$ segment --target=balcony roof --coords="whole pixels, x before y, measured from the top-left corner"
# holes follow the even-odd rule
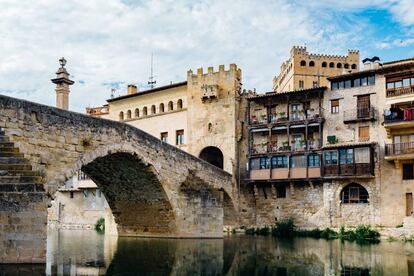
[[[370,146],[377,145],[377,142],[371,142],[367,141],[369,142],[345,142],[333,144],[326,145],[321,148],[324,149],[333,149],[345,147],[355,147]]]
[[[323,86],[322,87],[314,88],[299,90],[290,91],[276,92],[272,91],[254,95],[250,96],[247,97],[248,100],[253,100],[263,98],[270,98],[268,97],[276,98],[281,97],[286,98],[287,95],[291,95],[298,96],[308,94],[315,94],[321,92],[327,91],[327,87]]]

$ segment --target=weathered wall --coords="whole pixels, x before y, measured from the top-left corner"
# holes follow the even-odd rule
[[[7,97],[0,95],[0,125],[32,166],[34,172],[38,172],[41,176],[38,182],[45,191],[31,195],[25,192],[13,193],[3,192],[1,216],[4,247],[1,253],[2,261],[19,262],[44,261],[44,244],[46,236],[46,208],[49,201],[45,195],[53,195],[61,185],[83,167],[106,196],[118,224],[119,234],[140,235],[146,230],[144,225],[139,225],[135,213],[142,208],[150,208],[153,216],[158,215],[157,209],[161,203],[163,210],[168,210],[168,227],[175,230],[167,235],[174,236],[190,236],[221,237],[223,221],[222,208],[222,191],[227,193],[233,200],[233,188],[229,174],[201,160],[165,143],[161,143],[158,139],[140,130],[122,123],[100,119]],[[203,201],[203,194],[193,193],[192,197],[199,197],[198,201],[204,202],[211,212],[199,212],[200,205],[186,204],[188,196],[180,190],[182,183],[193,177],[200,179],[199,184],[212,191],[207,201]],[[6,248],[16,248],[21,241],[27,242],[26,248],[35,243],[40,252],[30,251],[28,259],[19,258],[26,254],[22,251],[12,252]],[[138,188],[141,180],[148,183],[142,186],[147,196],[154,191],[154,205],[145,201],[145,195],[135,200],[132,195],[137,195],[134,189]],[[17,208],[4,209],[11,204],[11,197],[18,197],[20,204]],[[183,206],[194,211],[191,217],[185,217]],[[208,220],[210,224],[198,224],[196,220]],[[122,166],[125,164],[136,164],[132,167]],[[116,180],[109,184],[109,177]]]

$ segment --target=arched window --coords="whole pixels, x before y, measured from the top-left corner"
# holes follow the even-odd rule
[[[151,114],[156,114],[156,109],[155,105],[152,105],[151,108]]]
[[[164,105],[162,102],[159,106],[159,111],[160,113],[164,112]]]
[[[326,68],[327,66],[327,62],[322,62],[322,67]]]
[[[127,113],[127,119],[131,119],[132,113],[131,115],[131,110],[128,110]]]
[[[300,66],[306,66],[306,61],[302,60],[300,63]]]
[[[347,63],[345,63],[344,66],[345,69],[348,69],[349,68],[349,64]]]
[[[122,110],[119,114],[119,119],[120,121],[124,120],[124,113]]]
[[[147,116],[147,107],[144,107],[143,110],[143,116]]]
[[[353,69],[357,69],[357,65],[356,64],[352,64],[351,67]]]
[[[212,124],[213,123],[209,123],[208,126],[208,132],[212,133],[210,132],[212,132],[212,127],[213,129]]]
[[[173,109],[173,103],[171,100],[168,104],[168,111],[172,111]]]
[[[337,63],[337,68],[342,68],[342,64],[341,63]]]
[[[309,64],[310,67],[314,67],[315,66],[315,62],[314,61],[310,61]]]
[[[179,99],[177,103],[177,109],[182,109],[183,105],[183,103],[181,99]]]
[[[333,62],[330,62],[329,65],[330,68],[334,68],[335,66]]]
[[[368,203],[369,196],[367,191],[362,185],[355,183],[351,183],[344,187],[341,192],[341,203],[347,204],[350,203]]]
[[[139,116],[139,110],[137,107],[135,110],[135,117],[138,118]]]

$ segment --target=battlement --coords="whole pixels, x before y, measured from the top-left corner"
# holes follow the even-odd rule
[[[305,50],[307,50],[306,46],[293,46],[291,50],[291,56],[293,57],[299,55],[304,58],[306,58],[318,60],[326,59],[327,60],[344,61],[349,58],[359,58],[359,50],[348,49],[348,55],[338,55],[322,54],[318,54],[310,53]]]
[[[202,67],[197,69],[197,73],[195,75],[191,69],[187,71],[187,75],[188,79],[201,77],[204,76],[210,76],[224,74],[230,74],[235,73],[233,74],[240,75],[242,70],[238,68],[236,64],[230,64],[228,70],[225,69],[225,65],[219,65],[219,67],[218,71],[214,71],[214,67],[208,67],[207,69],[207,73],[204,73],[204,69]]]

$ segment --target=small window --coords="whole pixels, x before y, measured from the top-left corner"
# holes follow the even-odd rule
[[[317,81],[313,81],[313,88],[315,88],[319,87],[318,82]]]
[[[324,151],[324,156],[325,164],[328,165],[337,165],[338,161],[337,155],[337,151],[326,151],[325,153]]]
[[[331,85],[331,89],[334,90],[338,90],[339,89],[339,85],[338,82],[332,82]]]
[[[369,133],[369,126],[360,126],[359,129],[358,134],[359,132],[359,141],[363,142],[364,141],[369,141],[370,138]]]
[[[387,85],[387,89],[393,89],[394,87],[394,82],[388,82]]]
[[[168,104],[168,111],[172,111],[173,109],[173,103],[171,100]]]
[[[334,68],[335,66],[333,62],[330,62],[329,65],[330,68]]]
[[[184,130],[177,130],[176,133],[176,145],[183,145],[184,143]]]
[[[327,62],[322,62],[322,67],[325,68],[327,67]]]
[[[375,83],[375,76],[370,76],[366,79],[368,79],[368,85],[374,85]]]
[[[304,67],[305,65],[306,67],[306,61],[302,60],[300,63],[300,66]]]
[[[208,126],[208,132],[211,133],[213,129],[212,123],[209,123]]]
[[[250,160],[250,170],[256,170],[265,169],[269,169],[270,167],[270,163],[269,158],[265,157],[260,157],[262,158],[255,158]]]
[[[340,81],[339,83],[338,81],[338,89],[344,89],[345,86],[344,81]]]
[[[347,63],[345,63],[344,66],[345,69],[349,69],[349,64]]]
[[[156,109],[155,105],[152,105],[151,108],[151,114],[156,114]]]
[[[183,103],[181,99],[179,99],[177,103],[177,109],[182,109],[183,107]]]
[[[361,78],[361,86],[366,86],[368,83],[368,81],[366,77],[362,77],[364,78]]]
[[[147,116],[148,113],[147,108],[148,107],[144,107],[143,110],[143,116]]]
[[[337,63],[337,68],[342,68],[342,64],[341,63]]]
[[[318,154],[310,154],[308,157],[308,167],[320,167],[320,158]]]
[[[135,110],[135,117],[138,118],[139,116],[139,110],[137,107]]]
[[[315,66],[315,62],[314,61],[310,61],[309,64],[310,67],[314,67]]]
[[[353,69],[357,69],[357,65],[356,64],[352,64],[351,68]]]
[[[124,120],[124,112],[121,111],[119,114],[119,119],[120,121]]]
[[[74,192],[71,191],[70,194],[70,198],[74,198]]]
[[[272,158],[272,168],[287,168],[288,166],[288,160],[287,156],[276,156]]]
[[[349,149],[340,149],[339,152],[339,161],[340,165],[352,164],[354,163],[353,158],[353,149],[351,148],[347,148]]]
[[[131,110],[128,110],[127,113],[127,119],[131,119],[132,113],[131,115]]]
[[[369,196],[367,191],[364,187],[360,185],[355,183],[351,183],[344,187],[342,191],[341,192],[341,202],[345,204],[354,203],[368,203],[368,200]]]
[[[339,100],[331,100],[331,112],[332,114],[336,114],[339,113]]]
[[[160,113],[164,112],[164,105],[162,102],[159,106],[159,111]]]
[[[276,197],[279,198],[286,198],[286,186],[284,185],[277,185],[276,188]]]
[[[299,89],[303,89],[304,87],[304,81],[303,80],[299,80]]]
[[[401,88],[402,86],[402,81],[396,81],[395,84],[395,88]]]
[[[357,78],[353,80],[353,86],[356,87],[360,87],[361,85],[361,79],[359,78]]]
[[[306,156],[304,155],[294,155],[296,156],[291,156],[290,161],[290,167],[293,168],[301,168],[306,167]]]
[[[403,180],[410,180],[414,179],[414,164],[403,164],[403,169],[402,167],[403,173]]]
[[[346,80],[344,83],[344,88],[351,88],[352,86],[352,80]]]
[[[408,77],[407,79],[403,79],[403,87],[409,87],[410,85],[410,80]]]
[[[166,142],[167,142],[168,138],[168,132],[162,132],[160,135],[160,137],[161,141]]]

